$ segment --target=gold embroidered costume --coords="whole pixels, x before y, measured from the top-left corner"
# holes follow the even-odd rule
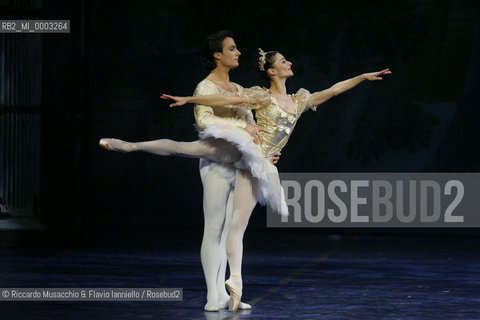
[[[207,125],[200,134],[200,138],[217,138],[229,141],[234,144],[243,155],[243,159],[234,165],[238,168],[250,170],[253,176],[259,180],[259,201],[262,205],[267,203],[276,211],[283,215],[288,215],[288,210],[284,198],[284,194],[280,182],[277,169],[271,162],[271,157],[282,150],[286,144],[301,114],[306,110],[314,107],[309,104],[310,93],[304,89],[299,89],[292,97],[297,112],[293,113],[286,111],[267,90],[259,87],[247,88],[237,94],[243,97],[248,101],[254,101],[258,103],[247,105],[248,109],[255,109],[257,121],[257,125],[266,128],[270,133],[260,132],[264,141],[261,145],[254,144],[252,137],[240,126],[219,124]],[[246,107],[230,106],[225,106],[224,108],[244,110]]]

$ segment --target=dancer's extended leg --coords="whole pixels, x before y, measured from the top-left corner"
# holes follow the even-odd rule
[[[225,282],[230,292],[230,302],[229,310],[236,311],[240,302],[243,284],[242,283],[241,269],[243,252],[243,236],[247,226],[252,211],[257,203],[258,195],[258,181],[251,176],[250,172],[242,170],[236,170],[236,181],[234,195],[234,205],[232,222],[227,239],[227,252],[230,271],[230,278]]]
[[[205,158],[216,162],[229,163],[238,161],[242,156],[235,146],[228,142],[220,139],[211,139],[199,140],[191,142],[181,142],[168,139],[163,139],[141,142],[127,142],[117,139],[110,139],[104,138],[100,140],[99,145],[107,150],[123,152],[127,152],[140,151],[163,156],[175,156],[191,158]]]

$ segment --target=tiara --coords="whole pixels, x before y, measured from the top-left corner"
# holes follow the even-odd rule
[[[259,52],[260,55],[258,64],[260,71],[265,71],[264,66],[266,62],[266,52],[265,52],[260,48],[258,48]]]

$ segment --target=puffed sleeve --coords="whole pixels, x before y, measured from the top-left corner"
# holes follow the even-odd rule
[[[316,105],[312,105],[310,100],[311,94],[308,90],[302,88],[300,89],[299,89],[295,95],[296,100],[297,98],[298,105],[297,103],[298,109],[298,113],[302,113],[307,110],[310,109],[316,111]]]
[[[204,105],[197,104],[194,110],[194,114],[197,125],[202,129],[209,125],[220,124],[224,125],[233,126],[243,129],[247,126],[247,122],[245,120],[229,118],[222,118],[215,115],[212,107]],[[217,89],[214,85],[207,82],[200,82],[197,86],[193,96],[198,96],[220,94]]]
[[[243,92],[239,95],[245,98],[247,107],[251,109],[259,109],[267,106],[270,104],[271,98],[270,93],[267,91],[258,86],[254,86],[254,87],[244,89]]]

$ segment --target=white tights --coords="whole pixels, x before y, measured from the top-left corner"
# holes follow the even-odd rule
[[[257,203],[258,195],[258,182],[249,171],[236,169],[236,175],[235,188],[232,201],[230,186],[226,180],[216,175],[212,170],[208,170],[203,179],[204,191],[204,198],[203,202],[205,223],[201,251],[201,259],[207,287],[207,304],[204,309],[214,310],[218,305],[225,303],[228,298],[224,283],[226,266],[225,250],[228,257],[230,272],[230,278],[241,291],[242,287],[241,269],[243,252],[243,236],[253,209]],[[125,142],[120,140],[112,139],[109,143],[115,150],[127,152],[134,151],[140,151],[165,156],[177,156],[193,158],[203,158],[224,163],[235,163],[241,159],[241,153],[231,144],[225,141],[217,139],[209,139],[190,142],[181,142],[165,139],[134,143]]]
[[[226,303],[229,298],[224,285],[227,259],[225,245],[229,227],[231,223],[233,199],[233,194],[229,182],[215,173],[214,170],[208,166],[201,169],[205,172],[202,178],[204,194],[203,200],[204,218],[204,230],[201,248],[201,260],[207,287],[207,300],[206,309],[215,309],[216,306]]]
[[[233,204],[233,218],[227,239],[226,248],[230,272],[230,279],[234,281],[238,289],[242,290],[242,282],[241,271],[243,252],[243,236],[248,225],[249,219],[258,199],[258,180],[252,177],[251,172],[237,169]]]
[[[241,154],[234,145],[223,140],[210,138],[211,139],[200,140],[189,142],[180,142],[167,139],[162,139],[150,141],[134,143],[124,143],[123,148],[130,149],[129,151],[141,151],[158,155],[167,156],[177,156],[191,158],[202,158],[211,160],[216,162],[227,163],[234,163],[241,159]]]

